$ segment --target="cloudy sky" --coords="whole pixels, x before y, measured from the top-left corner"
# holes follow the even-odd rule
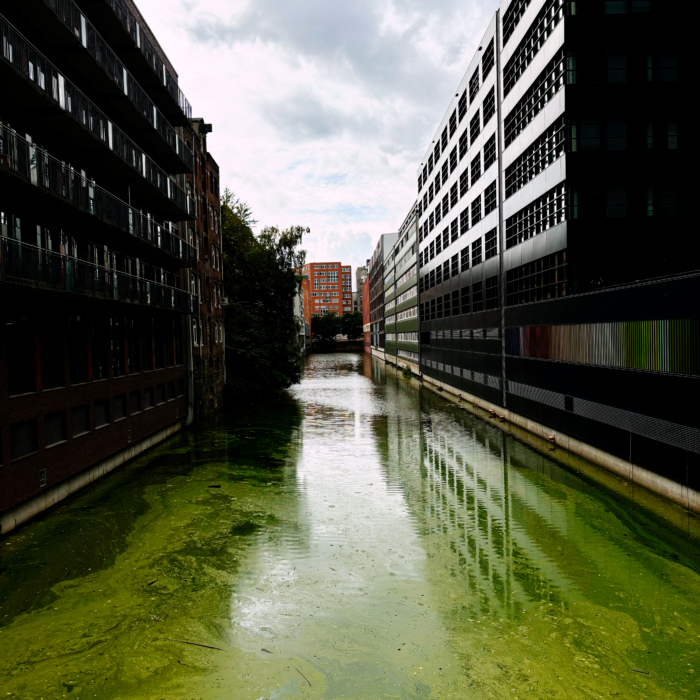
[[[368,259],[380,234],[397,230],[415,199],[417,166],[499,2],[495,0],[139,0],[135,0],[179,74],[180,85],[197,115],[215,126],[208,145],[221,169],[221,183],[250,205],[259,225],[304,225],[312,229],[304,243],[309,260],[339,260],[354,267]]]

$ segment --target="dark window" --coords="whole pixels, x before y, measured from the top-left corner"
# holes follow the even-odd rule
[[[44,426],[45,446],[47,447],[66,441],[66,415],[65,411],[61,411],[46,416],[44,420]]]
[[[435,254],[438,256],[442,249],[442,240],[440,236],[441,235],[437,235],[435,239]]]
[[[443,271],[443,280],[446,281],[450,279],[450,263],[449,259],[444,261],[442,265]]]
[[[468,132],[466,128],[461,135],[459,141],[459,159],[461,160],[466,154],[468,150]]]
[[[436,197],[441,187],[441,176],[440,171],[436,171],[436,176],[434,182],[434,190]]]
[[[32,453],[37,452],[38,448],[38,438],[37,423],[36,419],[30,419],[10,426],[10,456],[12,460],[18,459]]]
[[[429,230],[431,231],[435,228],[435,223],[434,212],[429,215]]]
[[[46,469],[42,469],[39,473],[39,486],[42,487],[46,486],[47,482],[47,474]]]
[[[448,130],[447,125],[443,130],[441,137],[441,148],[444,153],[448,143]]]
[[[470,177],[472,188],[475,182],[480,178],[481,174],[481,154],[477,153],[475,157],[471,162],[471,179]]]
[[[583,151],[600,150],[602,145],[601,132],[601,124],[599,119],[582,119],[580,123],[580,134],[577,145],[579,149]]]
[[[626,150],[628,146],[627,125],[626,121],[609,120],[607,124],[606,133],[606,140],[607,150]]]
[[[449,248],[450,241],[449,232],[449,228],[445,228],[443,231],[442,236],[442,246],[443,250],[447,249],[448,246]]]
[[[126,395],[121,395],[113,397],[113,418],[115,422],[122,419],[126,417]]]
[[[449,163],[448,159],[446,159],[443,164],[441,169],[442,175],[442,181],[444,185],[445,183],[449,177],[450,172]]]
[[[468,314],[470,311],[470,288],[468,285],[461,288],[461,314]]]
[[[156,403],[159,404],[165,403],[166,398],[165,389],[165,384],[160,384],[156,386]]]
[[[36,342],[34,329],[18,320],[14,320],[11,326],[7,326],[9,332],[7,336],[8,369],[9,391],[10,395],[15,395],[37,391],[36,376]]]
[[[626,14],[627,10],[627,0],[605,0],[605,14]]]
[[[487,260],[497,255],[497,229],[495,228],[485,234],[485,259]]]
[[[442,265],[439,264],[435,269],[435,281],[436,285],[440,285],[442,282]]]
[[[482,60],[482,80],[485,80],[488,75],[493,68],[495,60],[494,47],[494,43],[492,39],[484,50]]]
[[[496,160],[496,138],[495,133],[491,138],[487,140],[484,146],[484,172],[486,172],[489,168]]]
[[[449,162],[450,172],[454,172],[456,170],[458,163],[458,159],[457,146],[455,146],[450,153]]]
[[[428,191],[428,201],[430,204],[434,198],[435,190],[434,185],[432,182],[429,186]]]
[[[468,246],[461,250],[461,271],[464,272],[469,269],[469,246]]]
[[[471,104],[474,101],[475,97],[478,92],[480,85],[479,72],[479,68],[477,68],[472,76],[469,81],[469,99]]]
[[[609,49],[607,52],[607,75],[609,83],[620,83],[627,82],[628,78],[628,58],[626,54],[617,49]]]
[[[461,174],[459,179],[460,197],[464,196],[468,190],[469,186],[468,174],[468,170],[464,170]]]
[[[441,205],[442,204],[438,203],[435,210],[435,225],[439,224],[442,218],[442,214]]]
[[[628,216],[628,191],[626,186],[612,186],[607,188],[606,197],[606,216],[609,218],[623,218]]]
[[[506,274],[506,302],[508,306],[539,301],[567,295],[566,251],[562,251],[510,270]]]
[[[422,188],[422,173],[419,173],[418,180],[418,192],[419,194]]]
[[[459,254],[454,254],[451,259],[451,276],[453,277],[459,274]]]
[[[481,217],[481,194],[471,203],[471,221],[473,226],[480,221]]]
[[[108,318],[98,318],[92,322],[92,380],[103,380],[109,377],[110,322]],[[152,344],[147,348],[146,343],[152,343],[152,329],[150,321],[144,322],[142,330],[143,358],[144,369],[152,369]]]
[[[95,429],[109,424],[110,420],[109,405],[109,398],[94,402],[94,415]]]
[[[479,133],[481,129],[480,114],[478,109],[476,113],[470,122],[470,140],[472,144]]]
[[[452,112],[449,121],[449,137],[451,138],[454,134],[456,130],[457,126],[457,115],[456,110]]]
[[[443,316],[443,300],[442,296],[438,296],[436,300],[436,318],[440,320]]]
[[[41,389],[47,389],[65,386],[64,367],[64,340],[63,331],[59,324],[48,321],[42,328],[40,332],[41,381]]]
[[[184,396],[185,392],[185,383],[184,378],[179,378],[177,381],[177,393],[179,397]]]
[[[458,104],[458,114],[460,123],[464,117],[467,111],[467,94],[465,89],[465,91],[460,98]],[[461,138],[460,141],[461,144]]]
[[[429,276],[429,281],[430,283],[428,287],[432,289],[435,285],[435,269],[434,269],[430,271]]]
[[[82,406],[74,407],[71,412],[72,426],[72,436],[76,437],[89,432],[90,430],[90,414],[89,405],[84,405]]]
[[[479,265],[482,261],[482,242],[481,238],[474,240],[472,246],[472,266]]]
[[[478,312],[483,310],[483,299],[482,282],[475,282],[472,286],[472,308],[473,312]]]
[[[434,154],[435,164],[435,168],[436,166],[437,168],[441,153],[440,146],[440,141],[438,140],[435,145],[433,153]]]
[[[436,301],[437,300],[433,299],[430,302],[430,320],[435,320],[436,318]]]
[[[132,391],[130,395],[130,414],[133,415],[141,412],[141,391]]]
[[[498,280],[497,276],[493,276],[486,279],[485,285],[486,287],[486,310],[495,309],[499,307],[498,298]]]
[[[443,300],[443,309],[444,317],[447,318],[451,316],[450,293],[444,295]]]
[[[173,400],[176,398],[176,387],[175,382],[176,381],[172,380],[167,383],[167,387],[168,401]]]
[[[112,362],[113,376],[121,376],[125,374],[125,331],[122,320],[118,319],[112,318],[110,322],[110,327],[112,347]],[[74,344],[82,349],[82,339],[79,333],[73,331],[71,326],[71,382],[82,381],[79,379],[72,378],[79,373],[83,365],[82,361],[79,357],[75,357],[76,350]],[[156,334],[156,338],[160,337]]]
[[[433,155],[431,154],[430,153],[428,160],[428,174],[432,173],[432,172],[434,165]]]
[[[459,236],[458,221],[456,218],[451,222],[450,229],[450,242],[452,243],[456,241]]]
[[[449,213],[450,205],[449,197],[449,193],[448,193],[443,197],[442,204],[442,216],[444,217]]]
[[[503,16],[503,45],[505,46],[531,1],[529,0],[513,0],[506,11]]]
[[[450,207],[454,207],[457,203],[459,198],[458,189],[458,184],[456,181],[452,186],[450,190]]]
[[[565,396],[565,410],[569,412],[574,412],[574,401],[572,396],[566,395]]]
[[[467,206],[460,214],[460,235],[464,235],[469,229],[469,210]]]
[[[523,242],[566,220],[567,216],[566,205],[566,190],[565,183],[561,183],[517,212],[506,220],[506,248],[510,248]]]
[[[495,88],[492,88],[487,95],[484,101],[483,106],[483,123],[485,128],[486,125],[494,115],[496,110],[495,103]]]
[[[664,54],[659,57],[656,76],[659,81],[678,81],[678,54]]]
[[[659,216],[671,217],[680,215],[680,200],[678,187],[674,185],[666,185],[658,188],[656,198],[657,202],[656,211]]]
[[[495,181],[485,189],[484,194],[484,216],[487,216],[488,214],[496,209],[497,203],[496,181]]]
[[[460,311],[460,301],[459,290],[457,290],[452,292],[452,316],[459,315]]]

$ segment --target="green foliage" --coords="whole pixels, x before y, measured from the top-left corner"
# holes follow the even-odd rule
[[[411,368],[407,365],[405,366],[404,366],[402,370],[402,374],[404,379],[411,379],[412,375]]]
[[[361,338],[363,333],[363,323],[362,314],[358,312],[355,312],[343,315],[341,321],[341,332],[347,336],[348,340],[355,340]]]
[[[301,358],[296,341],[299,330],[293,309],[294,299],[300,288],[300,278],[295,271],[304,265],[306,253],[300,249],[303,234],[309,232],[308,228],[297,226],[281,231],[275,227],[265,227],[256,239],[251,227],[255,224],[250,208],[226,189],[221,201],[222,251],[225,290],[229,301],[225,319],[226,345],[227,388],[236,394],[251,397],[260,392],[268,392],[288,387],[300,380]]]
[[[340,319],[336,313],[332,312],[321,316],[314,316],[311,320],[311,330],[314,336],[318,338],[321,342],[333,342],[337,334],[341,333],[341,323]]]

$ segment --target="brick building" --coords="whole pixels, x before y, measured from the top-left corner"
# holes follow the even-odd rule
[[[206,191],[207,212],[217,199],[218,188],[198,185],[193,142],[190,106],[178,86],[175,70],[132,5],[121,2],[51,3],[29,0],[22,3],[3,3],[0,13],[1,32],[0,73],[4,94],[0,112],[0,525],[5,532],[176,431],[190,418],[188,370],[193,315],[213,338],[218,316],[195,306],[189,267],[202,263],[202,246],[218,242],[210,228],[201,227],[199,263],[193,234],[189,241],[186,230],[199,222],[196,196]],[[205,255],[203,272],[211,293],[220,276],[207,271]],[[204,171],[216,178],[213,160],[206,157]]]
[[[302,269],[303,276],[302,287],[304,295],[304,311],[306,322],[310,324],[313,316],[335,313],[339,316],[352,312],[352,281],[351,266],[343,265],[339,262],[307,263]]]
[[[191,141],[194,158],[194,173],[187,176],[186,188],[197,200],[197,218],[187,224],[187,239],[195,248],[197,255],[197,265],[190,273],[190,288],[196,296],[195,314],[192,319],[192,363],[193,399],[195,418],[208,415],[223,405],[223,392],[225,380],[223,302],[220,224],[219,168],[207,147],[207,134],[211,133],[213,126],[200,119],[192,119],[192,132],[186,135],[186,142]]]

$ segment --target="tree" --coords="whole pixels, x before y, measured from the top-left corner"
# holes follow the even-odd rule
[[[337,334],[341,332],[341,325],[339,316],[334,312],[319,316],[313,316],[311,320],[311,330],[315,337],[318,337],[321,342],[333,342]]]
[[[355,312],[343,315],[341,321],[342,333],[347,336],[348,340],[353,340],[361,338],[363,333],[363,321],[362,314],[358,312]]]
[[[283,389],[299,381],[301,372],[301,356],[296,342],[299,329],[293,308],[294,299],[300,288],[300,278],[296,271],[304,265],[306,253],[300,247],[303,235],[310,229],[298,226],[281,231],[275,227],[265,227],[257,238],[251,229],[255,223],[250,208],[226,189],[221,199],[222,211],[221,219],[224,284],[229,301],[225,319],[227,388],[237,394],[250,397],[258,393]]]

